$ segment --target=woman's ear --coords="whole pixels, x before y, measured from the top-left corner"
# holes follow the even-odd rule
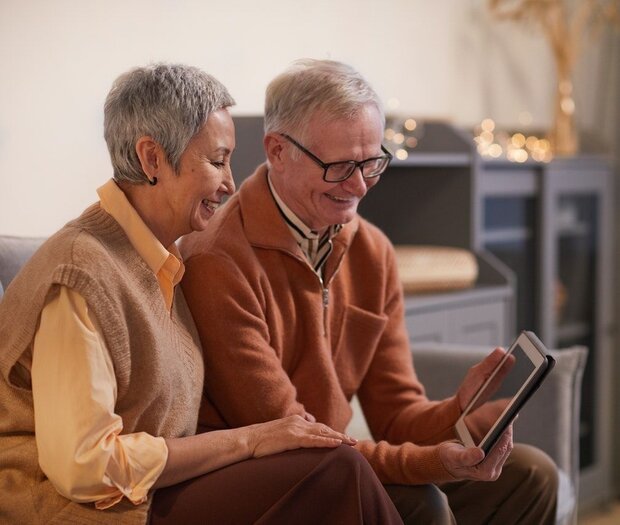
[[[273,133],[267,133],[263,139],[263,144],[267,159],[271,168],[279,171],[283,170],[283,166],[285,158],[284,151],[284,143],[282,138],[279,134]]]
[[[150,181],[154,180],[161,168],[163,159],[162,157],[163,151],[160,145],[150,136],[142,136],[137,141],[135,147],[136,153],[141,164],[142,169]]]

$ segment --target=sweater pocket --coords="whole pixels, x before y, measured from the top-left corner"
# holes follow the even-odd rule
[[[359,387],[371,363],[388,320],[387,315],[381,315],[365,310],[353,305],[348,305],[344,314],[334,357],[335,366],[342,389],[347,398],[353,396]]]

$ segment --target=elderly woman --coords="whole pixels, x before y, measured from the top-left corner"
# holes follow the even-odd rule
[[[105,133],[115,177],[98,189],[99,201],[49,239],[15,278],[0,305],[0,521],[11,523],[314,523],[399,523],[398,515],[368,465],[350,446],[352,438],[297,416],[243,428],[195,435],[203,378],[203,364],[196,331],[178,283],[185,271],[174,242],[182,235],[203,228],[226,196],[234,191],[229,162],[235,144],[233,123],[227,108],[234,102],[220,82],[193,67],[160,64],[127,72],[116,81],[105,103]]]

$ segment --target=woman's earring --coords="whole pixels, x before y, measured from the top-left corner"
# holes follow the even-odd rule
[[[155,186],[156,185],[158,180],[157,177],[153,177],[153,179],[149,179],[148,181],[151,186]]]

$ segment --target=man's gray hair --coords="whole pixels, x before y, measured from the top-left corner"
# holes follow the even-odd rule
[[[349,119],[355,117],[364,106],[371,104],[377,108],[383,121],[385,121],[383,107],[377,94],[364,77],[352,67],[340,62],[329,60],[301,59],[296,61],[269,84],[266,91],[264,128],[266,133],[273,132],[295,134],[297,140],[303,141],[307,123],[317,112],[321,112],[327,120]]]
[[[224,86],[212,76],[194,67],[178,64],[159,63],[133,69],[123,74],[116,79],[105,101],[104,114],[104,135],[110,155],[116,180],[137,183],[148,182],[135,150],[137,140],[143,136],[150,136],[162,147],[171,166],[178,174],[181,157],[192,137],[199,132],[212,112],[234,105],[234,101]]]

